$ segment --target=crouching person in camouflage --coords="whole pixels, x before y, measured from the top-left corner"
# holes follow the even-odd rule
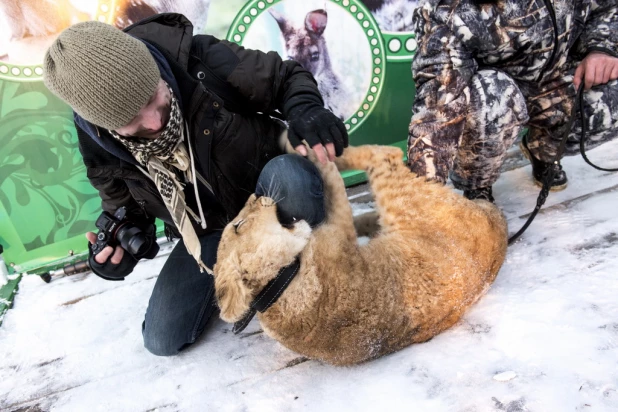
[[[539,184],[547,168],[556,168],[551,190],[560,190],[566,187],[567,177],[561,166],[551,163],[568,126],[571,111],[575,109],[576,91],[582,81],[585,85],[584,110],[587,133],[586,148],[593,147],[616,135],[618,123],[618,2],[614,0],[517,0],[513,1],[445,0],[429,0],[421,3],[415,13],[415,29],[419,45],[412,67],[417,90],[409,132],[408,149],[409,168],[418,175],[443,182],[450,176],[456,188],[463,190],[468,199],[482,198],[493,201],[492,188],[508,148],[526,126],[529,131],[520,144],[523,152],[531,160],[534,180]],[[567,154],[577,153],[581,125],[578,119],[570,132]]]

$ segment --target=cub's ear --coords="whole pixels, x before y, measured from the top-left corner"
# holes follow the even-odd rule
[[[248,310],[251,299],[250,290],[242,283],[240,268],[235,259],[231,257],[227,261],[218,263],[215,267],[215,296],[219,307],[221,311],[220,316],[225,322],[235,322],[242,318],[243,314]]]
[[[230,279],[224,279],[220,281],[218,279],[215,283],[217,303],[220,309],[220,316],[224,321],[232,323],[240,320],[245,312],[249,309],[249,305],[245,303],[247,299],[246,288],[244,288],[240,280]]]

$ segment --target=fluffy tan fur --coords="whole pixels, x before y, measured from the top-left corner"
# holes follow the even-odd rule
[[[327,221],[312,230],[304,220],[290,228],[282,227],[276,218],[276,206],[271,198],[251,196],[237,218],[225,228],[218,251],[218,262],[214,268],[216,295],[224,321],[235,322],[247,311],[252,300],[282,267],[289,264],[300,254],[301,266],[298,274],[276,303],[258,317],[265,332],[288,348],[306,356],[338,365],[348,365],[368,360],[429,339],[457,322],[465,311],[486,291],[495,278],[504,260],[507,244],[507,225],[501,212],[489,202],[468,200],[441,185],[414,178],[402,162],[402,150],[385,146],[349,147],[336,162],[323,165],[313,159],[323,175],[327,212]],[[366,171],[375,197],[380,229],[366,245],[359,246],[350,205],[337,167],[341,169],[362,169]]]

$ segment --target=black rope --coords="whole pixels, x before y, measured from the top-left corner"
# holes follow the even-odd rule
[[[590,161],[585,152],[585,145],[584,139],[586,131],[586,127],[585,120],[583,105],[583,92],[581,92],[583,86],[580,86],[577,97],[578,103],[580,110],[580,118],[582,130],[581,129],[580,148],[580,152],[585,162],[594,168],[601,171],[613,172],[617,172],[618,168],[603,168],[596,165]]]
[[[542,179],[542,188],[538,196],[535,208],[525,223],[520,230],[509,238],[508,243],[510,245],[520,237],[530,225],[544,204],[548,196],[555,174],[558,168],[552,167],[548,167]],[[585,138],[586,130],[583,97],[584,83],[582,81],[577,92],[576,99],[576,103],[579,108],[581,126],[580,143],[580,152],[586,163],[599,170],[613,172],[618,171],[618,168],[610,169],[600,167],[594,164],[590,161],[585,153]],[[551,163],[555,166],[559,164],[566,147],[566,143],[572,128],[577,112],[577,107],[573,107],[565,134],[560,143],[557,153]]]

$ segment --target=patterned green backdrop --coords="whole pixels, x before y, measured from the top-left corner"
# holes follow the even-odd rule
[[[84,251],[84,233],[94,228],[93,219],[100,211],[100,200],[96,191],[87,180],[83,163],[77,147],[71,109],[56,98],[46,89],[41,81],[13,81],[0,79],[0,220],[1,224],[0,242],[5,248],[4,256],[7,263],[15,262],[20,272],[68,255],[69,250]]]

